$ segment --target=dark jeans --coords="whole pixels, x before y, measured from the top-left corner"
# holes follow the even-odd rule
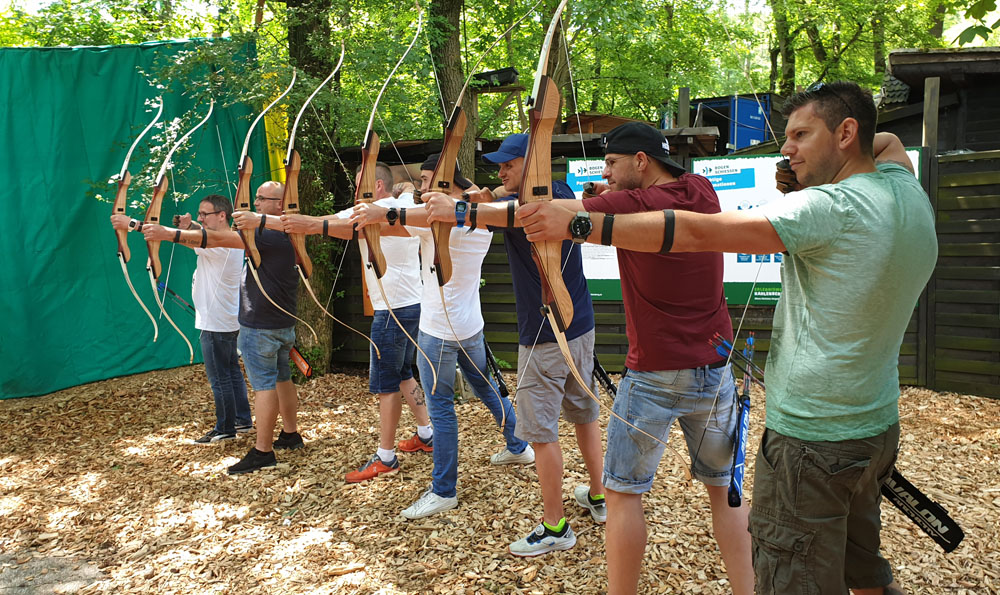
[[[252,418],[247,396],[246,386],[240,366],[237,350],[238,331],[224,332],[201,331],[200,342],[207,376],[213,392],[217,422],[215,428],[217,432],[234,433],[236,426],[252,426]]]

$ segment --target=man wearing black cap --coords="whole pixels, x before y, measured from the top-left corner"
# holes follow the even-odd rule
[[[531,247],[520,227],[508,226],[509,207],[515,206],[521,182],[529,134],[512,134],[505,139],[497,151],[483,155],[485,162],[499,164],[502,187],[481,193],[503,196],[492,203],[472,203],[468,208],[477,210],[477,224],[502,231],[513,278],[519,337],[518,370],[518,437],[531,442],[536,454],[536,466],[543,499],[543,521],[527,536],[509,545],[509,552],[519,556],[533,556],[574,547],[576,538],[564,515],[562,495],[563,461],[558,432],[560,409],[575,427],[577,441],[589,474],[589,484],[577,486],[574,491],[574,500],[589,511],[595,521],[602,523],[606,520],[601,460],[602,450],[599,421],[599,406],[573,378],[552,331],[541,312],[542,289],[538,269],[533,260]],[[576,366],[592,392],[598,391],[593,378],[594,324],[593,308],[583,271],[580,246],[565,240],[562,247],[563,279],[573,301],[574,317],[565,334]],[[456,223],[456,199],[440,193],[427,193],[429,220]],[[562,181],[552,181],[553,196],[560,198],[574,198],[573,191]]]
[[[418,356],[417,362],[434,431],[432,484],[415,503],[401,512],[405,518],[414,520],[450,510],[457,506],[458,451],[458,424],[454,402],[454,380],[457,363],[479,399],[487,406],[497,423],[503,427],[506,448],[490,458],[492,464],[529,464],[534,462],[534,452],[528,443],[515,436],[517,419],[510,401],[502,396],[491,375],[487,374],[486,348],[483,335],[484,324],[479,299],[479,289],[482,263],[492,241],[492,233],[481,227],[469,231],[459,224],[450,231],[449,244],[452,266],[452,277],[441,289],[433,267],[435,246],[424,205],[405,209],[389,209],[373,204],[358,204],[351,220],[360,227],[380,222],[382,235],[415,235],[421,242],[423,292],[421,302],[418,342],[432,362]],[[421,165],[422,190],[426,192],[429,188],[438,159],[436,154]],[[456,194],[475,187],[462,176],[457,167],[449,189]],[[436,390],[431,383],[436,373],[437,379]]]
[[[626,373],[620,384],[613,411],[635,425],[665,442],[674,419],[679,421],[691,454],[693,475],[707,486],[713,518],[713,527],[734,593],[751,594],[753,587],[747,507],[729,508],[727,498],[733,456],[736,403],[732,372],[709,343],[716,332],[731,340],[732,328],[723,292],[723,255],[708,252],[677,255],[650,254],[618,249],[629,344]],[[673,209],[717,214],[721,210],[716,193],[706,178],[688,173],[669,157],[669,146],[660,132],[645,124],[634,122],[619,126],[606,135],[604,176],[611,191],[582,201],[553,201],[568,210],[607,213],[602,222],[602,243],[610,245],[614,214]],[[630,593],[636,590],[647,538],[641,495],[649,490],[664,447],[614,418],[610,419],[603,478],[606,489],[608,514],[606,544],[610,593]],[[590,230],[584,225],[575,225],[574,237]],[[575,218],[590,220],[585,212]]]

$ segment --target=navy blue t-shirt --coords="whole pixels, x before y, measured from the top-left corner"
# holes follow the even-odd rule
[[[522,228],[503,228],[493,230],[503,232],[505,245],[511,268],[518,324],[519,344],[529,346],[539,343],[554,342],[555,337],[547,320],[541,313],[542,291],[538,268],[532,257],[530,245]],[[562,245],[561,261],[565,263],[563,278],[574,306],[574,318],[566,332],[567,339],[571,340],[583,335],[594,328],[594,311],[588,287],[583,272],[580,246],[566,239]],[[569,186],[561,181],[553,180],[553,198],[576,198]],[[497,200],[517,200],[517,193]]]
[[[296,314],[299,276],[294,267],[296,262],[294,249],[288,237],[281,231],[266,229],[262,231],[255,230],[255,239],[261,259],[261,264],[257,271],[262,285],[270,298],[288,312]],[[243,281],[241,285],[239,323],[244,326],[259,329],[280,329],[295,326],[295,319],[280,311],[263,295],[249,270],[244,270]]]

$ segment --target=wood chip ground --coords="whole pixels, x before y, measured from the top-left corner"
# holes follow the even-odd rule
[[[525,560],[508,555],[507,545],[535,527],[541,515],[541,501],[533,466],[491,467],[487,459],[504,445],[485,407],[475,401],[458,405],[460,429],[459,508],[427,519],[406,522],[399,514],[428,487],[432,463],[429,454],[400,454],[402,472],[363,485],[344,484],[343,473],[362,464],[376,448],[377,410],[363,374],[331,374],[300,386],[300,423],[307,448],[278,454],[278,468],[231,478],[224,471],[252,446],[250,437],[206,447],[191,443],[214,424],[212,400],[201,365],[98,382],[37,398],[0,401],[0,551],[14,556],[7,567],[46,557],[90,560],[103,574],[80,593],[597,593],[605,588],[604,530],[572,501],[572,489],[586,478],[568,425],[560,428],[567,472],[563,483],[567,516],[579,539],[573,550]],[[916,486],[945,506],[968,535],[957,551],[947,555],[887,502],[883,506],[883,549],[901,583],[914,594],[979,594],[1000,592],[1000,401],[905,387],[901,402],[902,432],[899,468]],[[712,534],[707,498],[700,484],[689,484],[674,458],[665,457],[652,491],[645,499],[650,538],[639,591],[647,593],[728,593],[728,586]],[[749,467],[763,426],[763,395],[755,394]],[[413,432],[412,416],[405,412],[397,440]],[[671,444],[686,453],[679,432],[672,433]]]

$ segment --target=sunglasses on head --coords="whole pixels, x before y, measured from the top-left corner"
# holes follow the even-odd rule
[[[831,86],[824,82],[820,81],[813,84],[806,89],[806,93],[813,94],[817,96],[821,96],[826,94],[830,94],[837,98],[844,106],[847,109],[848,117],[853,117],[853,111],[850,106],[842,96],[834,90]]]

